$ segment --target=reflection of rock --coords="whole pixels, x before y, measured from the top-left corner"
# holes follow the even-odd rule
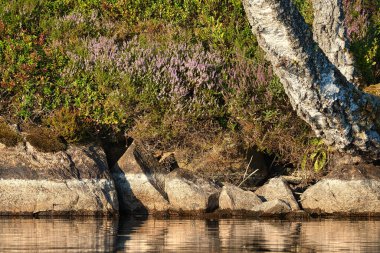
[[[290,249],[289,240],[289,236],[295,231],[291,223],[274,221],[270,222],[253,220],[219,220],[219,234],[220,248],[225,250],[222,252],[286,252]]]
[[[118,203],[115,189],[113,181],[110,177],[105,155],[103,151],[100,147],[94,145],[80,146],[70,146],[67,151],[62,151],[54,153],[46,153],[40,152],[27,143],[25,146],[19,143],[19,146],[12,148],[5,148],[0,151],[0,213],[16,215],[19,214],[37,214],[41,215],[46,214],[77,214],[81,215],[102,214],[112,214],[118,212]]]
[[[164,190],[164,180],[160,165],[156,159],[139,144],[133,142],[114,167],[112,171],[112,175],[114,179],[119,196],[120,210],[129,213],[137,213],[145,212],[152,213],[158,211],[163,211],[167,210],[169,205]]]
[[[347,221],[326,220],[309,222],[300,223],[300,236],[297,242],[298,244],[307,246],[311,250],[307,252],[378,252],[380,247],[380,230],[379,221]]]
[[[167,194],[172,209],[180,211],[211,211],[215,210],[218,206],[218,200],[220,191],[219,187],[208,181],[179,169],[178,169],[168,174],[165,180],[165,191]]]
[[[301,196],[301,202],[304,209],[309,212],[314,213],[325,213],[329,214],[336,213],[357,214],[361,214],[365,213],[370,214],[380,214],[380,181],[374,180],[357,180],[347,181],[336,179],[324,179],[306,190]]]
[[[0,252],[114,252],[114,246],[115,240],[111,236],[117,228],[117,221],[105,219],[80,219],[76,218],[74,219],[0,219]]]
[[[290,206],[293,211],[299,210],[300,209],[298,204],[294,197],[292,191],[287,183],[284,179],[280,178],[272,178],[270,181],[263,186],[256,190],[256,194],[261,197],[268,201],[273,200],[281,200],[285,202]]]
[[[225,209],[236,210],[250,210],[252,209],[256,206],[262,203],[261,199],[254,193],[250,191],[245,191],[240,188],[230,184],[225,184],[222,189],[219,199],[219,208],[223,210]]]
[[[194,252],[205,252],[209,247],[217,242],[217,235],[208,232],[210,226],[209,222],[205,220],[162,220],[148,219],[140,222],[137,226],[133,227],[133,221],[125,223],[119,232],[125,236],[118,238],[118,249],[123,249],[124,252],[176,252],[190,249]]]
[[[0,252],[28,251],[37,252],[175,252],[320,252],[378,252],[380,245],[380,230],[379,221],[342,221],[330,220],[299,222],[228,219],[215,220],[185,219],[175,220],[138,219],[128,217],[127,219],[121,218],[118,225],[116,220],[98,219],[72,219],[68,220],[56,219],[0,219]]]

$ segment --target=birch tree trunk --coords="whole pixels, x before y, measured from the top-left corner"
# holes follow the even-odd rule
[[[334,64],[338,69],[346,78],[349,82],[358,82],[357,74],[354,67],[354,61],[352,56],[349,51],[349,42],[347,36],[346,29],[344,25],[344,14],[342,0],[312,0],[314,16],[313,27],[313,37],[332,64]]]
[[[341,151],[360,156],[368,160],[380,159],[380,98],[364,93],[358,89],[350,80],[354,80],[354,72],[352,62],[349,55],[341,51],[346,49],[344,34],[337,29],[341,26],[335,22],[342,21],[326,21],[318,18],[314,21],[322,25],[315,25],[314,37],[320,46],[314,41],[312,32],[296,8],[290,0],[243,0],[244,7],[254,33],[257,37],[259,44],[266,53],[267,59],[272,63],[275,73],[279,76],[292,105],[300,117],[310,124],[317,135],[324,138],[326,143]],[[315,0],[318,12],[316,16],[320,15],[325,17],[334,16],[334,7],[325,8],[323,3],[334,0]],[[324,41],[324,37],[335,32],[339,34],[329,40]],[[340,0],[335,0],[338,6],[341,5]],[[323,31],[322,27],[329,27]],[[337,48],[333,48],[337,45],[341,45]]]

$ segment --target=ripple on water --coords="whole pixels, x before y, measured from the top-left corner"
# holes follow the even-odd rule
[[[199,219],[179,219],[123,218],[119,220],[83,218],[67,219],[17,219],[1,218],[0,223],[0,252],[159,252],[299,252],[380,252],[380,221],[370,220],[363,221],[345,220],[329,220],[300,222],[239,219],[217,219],[213,220]]]

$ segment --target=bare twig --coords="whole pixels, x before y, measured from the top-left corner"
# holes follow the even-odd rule
[[[244,180],[246,176],[251,163],[253,158],[253,155],[252,155],[249,162],[247,166],[244,174],[243,179]]]
[[[247,175],[249,176],[245,178],[238,186],[239,187],[247,180],[259,170],[257,169],[254,171],[249,175]]]

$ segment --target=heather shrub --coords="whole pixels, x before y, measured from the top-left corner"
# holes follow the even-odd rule
[[[223,101],[220,93],[224,82],[223,69],[223,59],[217,51],[207,50],[200,44],[190,45],[185,43],[165,45],[152,42],[144,46],[135,38],[119,45],[113,38],[100,37],[83,41],[84,53],[76,52],[67,52],[71,62],[63,72],[63,76],[72,81],[73,88],[79,84],[86,86],[83,97],[88,100],[76,104],[80,109],[92,115],[97,114],[96,110],[101,111],[102,118],[96,118],[106,124],[119,123],[125,123],[128,119],[128,107],[135,105],[133,113],[135,115],[152,110],[159,111],[163,106],[167,110],[172,110],[190,116],[207,118],[216,117],[222,114]],[[93,99],[90,104],[88,99]]]

